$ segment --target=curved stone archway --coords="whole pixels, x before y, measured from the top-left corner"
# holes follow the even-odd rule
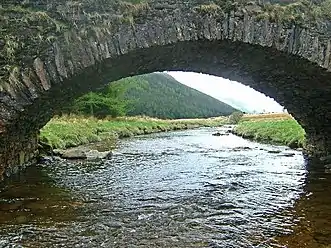
[[[26,16],[36,15],[41,16],[39,27],[48,28],[44,33],[40,33],[38,28],[30,27],[31,34],[22,33],[18,36],[13,32],[4,36],[16,43],[15,58],[9,56],[7,39],[2,44],[1,76],[0,87],[0,168],[0,176],[4,170],[9,171],[30,160],[36,150],[38,130],[50,119],[55,111],[76,97],[107,83],[124,77],[157,71],[175,70],[201,72],[218,76],[241,82],[273,98],[286,107],[306,130],[308,138],[307,150],[317,155],[325,155],[331,153],[330,128],[331,119],[329,98],[331,91],[331,65],[330,61],[331,41],[330,37],[313,29],[305,28],[280,22],[275,23],[260,19],[248,8],[227,12],[211,10],[201,12],[203,1],[152,1],[147,4],[125,6],[131,9],[130,15],[121,14],[122,9],[115,5],[110,7],[102,4],[100,0],[100,5],[84,4],[70,6],[64,1],[54,4],[41,6],[38,12],[12,9],[6,14],[11,18],[13,13],[22,19]],[[2,27],[10,24],[1,22]],[[41,36],[36,38],[30,34]]]

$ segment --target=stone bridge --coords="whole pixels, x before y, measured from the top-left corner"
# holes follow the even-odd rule
[[[62,0],[53,1],[47,0],[3,0],[0,4],[0,175],[12,173],[21,165],[28,163],[36,154],[38,130],[45,125],[56,111],[76,97],[114,80],[129,76],[157,71],[174,70],[202,72],[227,78],[241,82],[273,98],[286,107],[290,112],[306,130],[308,141],[306,149],[311,155],[325,155],[331,153],[331,103],[330,99],[331,87],[331,40],[325,27],[308,20],[304,23],[292,19],[270,18],[264,7],[252,3],[244,6],[237,3],[216,5],[204,0],[154,0],[135,4],[110,0],[78,0],[74,1]]]

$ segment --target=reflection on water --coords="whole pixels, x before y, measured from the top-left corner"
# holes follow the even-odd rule
[[[305,162],[300,152],[277,146],[263,145],[247,141],[232,135],[217,137],[211,135],[216,129],[205,129],[158,134],[120,141],[112,159],[108,161],[70,162],[58,161],[48,165],[41,165],[28,168],[20,177],[7,182],[0,188],[0,247],[103,247],[295,247],[330,247],[331,217],[329,217],[331,202],[330,185],[331,175],[322,170],[309,165],[311,172],[307,173]]]
[[[293,215],[300,220],[299,224],[293,228],[294,232],[292,235],[280,237],[279,240],[288,247],[317,248],[324,248],[331,247],[331,175],[330,171],[324,169],[322,165],[316,162],[306,165],[309,172],[306,179],[306,184],[304,188],[305,192],[303,196],[296,202],[295,207],[291,211]]]
[[[83,204],[80,200],[74,198],[68,189],[59,187],[46,173],[40,165],[40,167],[32,166],[25,172],[4,182],[0,189],[0,233],[1,231],[0,247],[21,247],[22,243],[26,247],[41,247],[39,241],[41,235],[46,236],[56,232],[57,228],[61,228],[76,220],[79,210]]]
[[[0,193],[0,212],[1,210],[0,221],[1,224],[23,224],[30,223],[41,224],[43,225],[49,222],[51,225],[53,221],[57,222],[75,219],[74,208],[82,204],[81,203],[72,199],[69,192],[65,188],[60,188],[43,172],[41,168],[30,167],[27,172],[14,178],[5,182],[2,187]]]

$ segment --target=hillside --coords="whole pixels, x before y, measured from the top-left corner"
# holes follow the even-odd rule
[[[208,117],[224,115],[228,115],[235,111],[236,109],[218,100],[196,90],[182,84],[177,81],[171,76],[165,73],[153,73],[120,80],[121,81],[115,83],[133,84],[135,86],[128,89],[124,95],[124,99],[129,100],[127,115],[144,115],[162,118],[185,118]]]
[[[143,75],[125,78],[111,83],[106,87],[97,91],[86,94],[76,99],[69,106],[63,106],[61,110],[55,114],[74,114],[100,117],[100,118],[108,116],[116,117],[126,115],[131,116],[144,115],[154,117],[171,119],[194,118],[199,118],[229,115],[236,110],[236,109],[208,95],[180,83],[167,73],[153,73]]]

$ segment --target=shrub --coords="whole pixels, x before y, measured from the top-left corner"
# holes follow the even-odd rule
[[[228,123],[231,124],[237,124],[241,119],[243,115],[243,113],[239,111],[235,111],[237,112],[233,112],[228,118]]]

